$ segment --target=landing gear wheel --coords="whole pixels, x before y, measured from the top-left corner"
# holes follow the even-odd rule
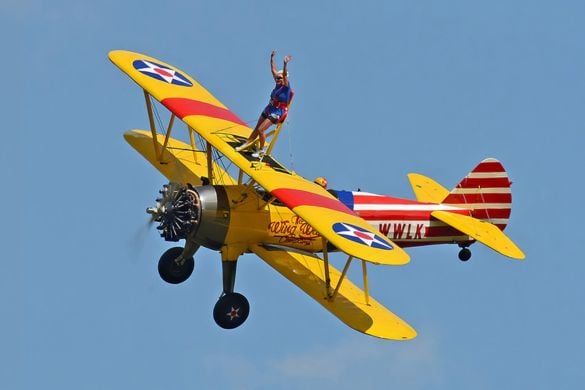
[[[247,318],[249,313],[249,304],[247,299],[242,294],[236,293],[228,293],[220,298],[214,307],[213,314],[214,319],[218,326],[225,329],[233,329],[243,324]]]
[[[178,284],[183,282],[189,278],[194,269],[194,261],[193,257],[188,258],[181,266],[174,261],[183,253],[183,248],[179,247],[175,247],[167,250],[161,257],[158,264],[158,270],[161,278],[168,283],[173,284]]]
[[[468,261],[471,257],[471,251],[467,248],[462,248],[459,253],[458,256],[460,260],[464,262]]]

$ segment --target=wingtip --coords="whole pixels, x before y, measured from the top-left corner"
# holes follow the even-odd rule
[[[123,136],[126,141],[130,143],[131,140],[134,139],[139,138],[143,138],[148,137],[144,134],[147,133],[145,130],[132,129],[134,130],[129,130],[125,132],[124,132]]]
[[[518,250],[518,252],[507,256],[509,257],[516,260],[523,260],[527,257],[526,256],[521,250]]]
[[[411,340],[417,337],[417,333],[416,330],[403,320],[399,318],[397,318],[395,323],[387,324],[382,327],[377,326],[373,326],[369,329],[365,331],[361,331],[365,334],[382,339],[388,340],[401,341],[406,341]]]
[[[410,261],[410,257],[407,252],[403,249],[399,247],[394,244],[395,246],[393,250],[393,254],[392,263],[389,264],[392,265],[405,265],[409,263]]]
[[[411,328],[411,331],[403,336],[402,335],[402,340],[411,340],[417,337],[418,334],[417,333],[415,330]]]
[[[108,57],[113,63],[115,59],[115,57],[117,57],[122,50],[119,50],[115,49],[117,50],[112,50],[108,52]]]

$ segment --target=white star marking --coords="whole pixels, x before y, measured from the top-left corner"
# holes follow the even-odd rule
[[[235,309],[234,307],[231,307],[231,309],[226,315],[230,317],[230,321],[231,321],[235,318],[239,318],[239,312],[240,308]]]
[[[347,231],[339,232],[340,235],[348,237],[353,237],[358,238],[362,241],[369,246],[371,246],[374,241],[376,235],[370,232],[369,232],[358,230],[352,227],[345,224],[342,225],[347,229]]]
[[[387,249],[391,249],[391,247],[384,241],[377,237],[374,233],[357,229],[351,226],[344,223],[340,224],[348,231],[342,231],[338,232],[338,234],[347,238],[355,238],[359,239],[362,243],[371,247],[374,243]]]
[[[147,68],[142,68],[138,71],[145,73],[149,73],[163,78],[167,83],[171,83],[175,81],[185,84],[186,82],[178,77],[175,76],[175,70],[161,67],[150,62],[145,60],[142,60],[143,63],[149,67]]]

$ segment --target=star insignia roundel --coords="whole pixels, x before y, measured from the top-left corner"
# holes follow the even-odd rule
[[[365,245],[374,248],[386,250],[392,250],[393,248],[389,243],[380,236],[358,226],[346,223],[335,223],[332,227],[335,233],[340,236],[363,245]]]
[[[230,317],[230,321],[232,321],[236,318],[238,318],[240,317],[239,312],[240,308],[235,308],[232,306],[229,312],[226,313],[227,316]]]
[[[179,72],[166,66],[145,60],[137,60],[132,64],[136,70],[152,78],[171,84],[189,87],[194,85],[183,75]]]

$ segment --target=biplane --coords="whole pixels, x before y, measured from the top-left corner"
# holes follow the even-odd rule
[[[524,259],[524,253],[502,232],[509,222],[511,207],[511,183],[501,163],[492,158],[481,161],[451,192],[430,178],[417,174],[408,175],[417,200],[408,200],[364,192],[329,190],[288,169],[276,160],[271,152],[278,139],[282,124],[268,135],[268,149],[265,156],[254,158],[250,149],[239,152],[234,149],[247,139],[252,129],[197,82],[183,71],[162,61],[139,53],[117,50],[109,53],[109,59],[143,89],[150,129],[129,131],[124,134],[125,140],[169,180],[163,187],[154,207],[147,209],[164,239],[173,242],[184,240],[185,245],[168,249],[160,258],[158,268],[161,278],[168,283],[178,284],[188,279],[194,268],[194,255],[201,246],[220,253],[222,268],[222,292],[213,309],[213,318],[221,328],[232,329],[241,325],[249,315],[249,303],[245,296],[235,291],[237,260],[244,254],[253,253],[301,289],[348,326],[366,334],[386,339],[405,340],[415,338],[416,330],[369,295],[368,265],[404,265],[410,261],[404,247],[449,243],[460,246],[459,259],[466,261],[472,255],[468,247],[477,241],[512,259]],[[363,276],[359,287],[346,276],[352,263],[358,263]],[[329,259],[332,252],[346,253],[347,259],[340,272]],[[175,122],[183,121],[186,128],[184,140],[174,137]],[[169,111],[168,125],[157,118],[160,105]]]

